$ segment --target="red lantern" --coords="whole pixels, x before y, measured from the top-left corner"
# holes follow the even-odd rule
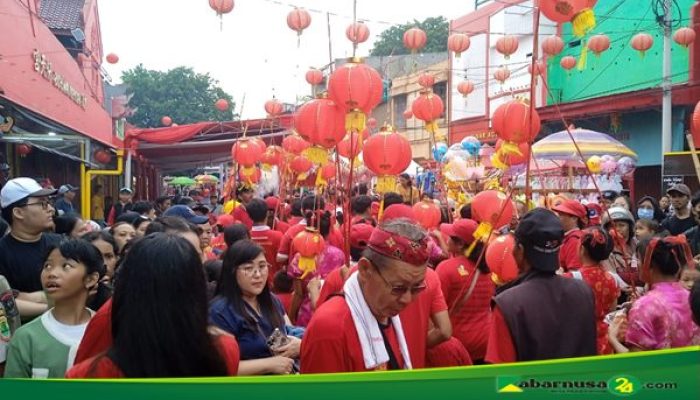
[[[413,113],[411,109],[407,109],[403,111],[403,116],[405,120],[407,120],[413,118]]]
[[[262,175],[261,170],[257,168],[243,168],[239,170],[238,177],[239,181],[243,182],[249,186],[259,183]]]
[[[542,50],[546,55],[551,56],[555,56],[559,54],[563,50],[564,44],[563,40],[558,36],[549,36],[543,40],[542,45]]]
[[[346,135],[346,137],[338,143],[337,148],[338,154],[343,157],[348,158],[353,158],[358,156],[362,152],[363,146],[363,141],[361,136],[356,132],[351,132],[350,134]]]
[[[426,124],[426,130],[433,134],[437,133],[438,125],[436,121],[444,113],[444,105],[440,97],[430,91],[423,91],[420,96],[413,101],[412,108],[413,115],[418,119],[423,120]]]
[[[306,73],[305,78],[307,82],[311,85],[319,85],[323,80],[323,72],[319,70],[314,68],[310,68]]]
[[[496,143],[496,154],[500,162],[507,166],[517,165],[525,163],[529,160],[530,156],[530,146],[528,142],[519,143],[517,146],[517,150],[513,149],[503,150],[505,142],[500,138]]]
[[[269,146],[263,154],[261,158],[261,164],[269,166],[280,166],[282,160],[283,150],[280,146]]]
[[[507,68],[503,67],[496,70],[493,75],[495,79],[501,83],[501,86],[510,76],[510,72]]]
[[[431,88],[434,84],[435,82],[435,78],[432,74],[426,73],[422,73],[418,78],[418,82],[420,86],[427,89]]]
[[[312,143],[328,149],[334,147],[345,135],[345,117],[342,111],[333,100],[324,98],[310,100],[299,108],[294,116],[294,122],[296,131],[305,139]]]
[[[498,137],[506,141],[515,143],[532,142],[539,132],[541,125],[540,118],[536,110],[534,110],[530,119],[530,105],[526,100],[516,99],[500,105],[494,112],[492,126]]]
[[[408,29],[404,34],[403,37],[403,42],[405,47],[410,50],[414,53],[418,50],[422,49],[426,45],[427,41],[427,36],[425,32],[419,28],[416,27]]]
[[[316,262],[315,258],[325,249],[325,242],[323,238],[315,229],[307,227],[305,230],[297,234],[292,241],[293,248],[297,250],[300,256],[298,263],[298,267],[303,273],[299,279],[304,279],[309,273],[313,273],[316,268]]]
[[[438,227],[442,218],[440,209],[433,201],[420,201],[413,206],[413,210],[415,219],[421,226],[427,230],[431,231]]]
[[[509,59],[510,55],[516,52],[518,48],[518,42],[517,37],[510,35],[505,35],[497,40],[496,45],[496,50],[503,55],[505,59]]]
[[[650,34],[646,33],[638,33],[631,38],[630,44],[635,50],[639,51],[641,56],[644,56],[646,51],[650,49],[653,45],[654,40]]]
[[[583,8],[587,7],[587,0],[538,0],[538,6],[541,12],[549,19],[555,22],[560,23],[570,22]]]
[[[700,147],[700,102],[698,102],[695,107],[691,118],[691,122],[690,126],[694,141],[694,144],[696,148]]]
[[[449,50],[455,53],[455,57],[459,58],[462,52],[466,51],[470,46],[470,38],[468,35],[461,33],[452,33],[448,38],[447,46]]]
[[[296,134],[292,134],[284,138],[282,142],[282,148],[289,153],[297,155],[301,154],[301,153],[312,145],[300,136]]]
[[[275,117],[281,114],[283,110],[283,104],[277,100],[276,99],[272,99],[267,101],[264,106],[265,110],[270,117]]]
[[[333,179],[336,175],[337,171],[337,167],[335,163],[331,162],[328,162],[321,167],[320,172],[322,178],[327,181],[328,180]]]
[[[346,36],[349,40],[355,44],[364,43],[368,38],[370,33],[367,25],[362,22],[358,22],[351,24],[347,27],[346,32]]]
[[[227,100],[225,99],[219,99],[215,102],[215,106],[219,111],[223,112],[229,109],[229,104]]]
[[[601,53],[609,49],[610,44],[610,40],[607,35],[601,34],[590,36],[587,46],[596,56],[600,56]]]
[[[563,69],[569,70],[573,69],[576,65],[577,61],[575,57],[571,56],[565,56],[560,60],[560,64]]]
[[[517,264],[513,256],[513,250],[515,247],[515,240],[512,234],[506,234],[498,237],[489,244],[486,250],[485,256],[486,262],[492,273],[492,278],[496,284],[501,285],[514,280],[519,274]]]
[[[495,190],[480,191],[472,200],[471,205],[473,219],[480,223],[480,227],[488,226],[481,231],[474,234],[475,237],[487,238],[492,229],[498,229],[509,224],[515,211],[512,201],[502,192]],[[484,230],[488,228],[488,231]]]
[[[290,165],[290,169],[296,173],[299,174],[307,173],[313,166],[313,163],[304,156],[295,156]]]
[[[111,161],[111,157],[109,153],[103,150],[99,150],[94,153],[94,157],[97,162],[101,164],[107,164]]]
[[[257,137],[250,137],[249,140],[258,147],[262,157],[263,153],[267,151],[267,146],[265,142],[261,139]]]
[[[231,154],[233,160],[242,166],[247,167],[252,167],[261,160],[263,152],[258,144],[249,139],[238,139],[232,147]]]
[[[346,113],[345,126],[346,131],[356,130],[361,131],[365,129],[366,115],[371,113],[372,109],[382,100],[383,82],[381,77],[375,69],[361,62],[357,58],[352,60],[336,69],[330,76],[328,80],[328,96]]]
[[[690,28],[686,27],[682,27],[677,30],[673,35],[674,41],[680,45],[686,48],[695,40],[696,34],[694,30]]]
[[[119,60],[119,58],[117,54],[113,53],[109,53],[106,57],[106,61],[111,64],[116,64]]]
[[[394,190],[395,184],[395,180],[394,176],[399,174],[408,168],[412,159],[412,151],[409,141],[402,135],[396,132],[383,128],[379,133],[371,137],[365,142],[363,150],[363,156],[364,162],[367,168],[379,176],[377,183],[377,189],[378,193],[385,193]]]
[[[223,14],[226,14],[232,11],[234,7],[234,0],[209,0],[209,4],[212,9],[216,12],[219,17]]]
[[[471,81],[467,80],[460,82],[457,87],[458,92],[464,96],[466,98],[474,89],[474,85]]]
[[[18,153],[21,157],[25,157],[32,152],[32,148],[30,145],[22,143],[22,144],[17,145],[16,149],[17,155]]]
[[[311,24],[311,19],[310,15],[305,9],[296,8],[290,12],[287,16],[287,24],[289,28],[297,32],[298,36],[302,35],[303,30],[307,28]]]
[[[161,124],[164,126],[170,126],[172,123],[172,119],[168,116],[163,116],[161,119]]]
[[[540,61],[539,61],[535,63],[535,68],[534,75],[539,76],[543,74],[546,70],[546,64]],[[528,64],[528,73],[532,75],[533,71],[532,64]]]

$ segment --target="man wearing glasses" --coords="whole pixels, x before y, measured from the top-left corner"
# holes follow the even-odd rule
[[[411,369],[410,349],[407,344],[400,318],[398,314],[414,301],[419,293],[426,289],[425,278],[428,256],[427,233],[410,220],[401,218],[384,223],[373,231],[366,249],[358,264],[358,271],[349,276],[343,288],[344,295],[331,298],[317,309],[305,333],[301,350],[301,373],[311,373]]]
[[[4,276],[14,290],[20,292],[17,303],[22,317],[32,317],[40,314],[46,310],[45,298],[43,294],[40,278],[44,254],[47,248],[61,239],[60,235],[45,232],[53,228],[54,207],[49,197],[56,193],[56,189],[43,189],[34,179],[22,177],[9,180],[0,192],[0,205],[2,209],[2,216],[10,226],[10,232],[0,240],[0,275]]]

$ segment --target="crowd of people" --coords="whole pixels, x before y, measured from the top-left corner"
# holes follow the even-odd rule
[[[661,200],[645,195],[635,205],[628,197],[612,192],[602,193],[597,204],[564,198],[547,208],[516,203],[517,214],[509,226],[497,227],[493,235],[509,233],[516,239],[512,252],[519,275],[508,282],[495,274],[483,255],[490,242],[478,239],[479,221],[473,220],[469,203],[455,210],[445,207],[441,226],[428,232],[419,225],[411,205],[419,201],[433,201],[412,184],[409,177],[402,177],[396,191],[378,196],[359,184],[350,197],[351,216],[343,215],[334,199],[312,194],[257,198],[251,187],[239,184],[232,199],[215,196],[163,196],[154,202],[133,200],[134,192],[121,188],[118,200],[106,209],[99,200],[90,220],[80,216],[72,202],[79,188],[67,184],[54,191],[29,178],[9,179],[0,192],[3,225],[0,232],[0,375],[16,378],[52,378],[185,377],[295,374],[410,369],[565,358],[700,345],[700,197],[683,184],[673,186]],[[309,229],[323,237],[323,249],[314,256],[315,268],[308,269],[294,238]]]

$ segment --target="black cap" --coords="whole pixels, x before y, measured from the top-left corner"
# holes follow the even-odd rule
[[[601,193],[601,198],[611,201],[614,201],[618,196],[619,198],[619,193],[613,190],[606,190]]]
[[[525,256],[529,262],[532,269],[548,272],[555,272],[559,267],[559,251],[565,233],[559,218],[552,212],[543,208],[536,208],[526,214],[520,219],[519,224],[515,232],[515,236],[518,242],[523,245],[525,252]]]

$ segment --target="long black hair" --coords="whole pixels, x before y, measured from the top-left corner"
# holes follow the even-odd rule
[[[255,327],[257,323],[255,319],[246,309],[242,292],[237,280],[237,271],[240,265],[251,262],[257,257],[265,251],[260,246],[251,240],[240,240],[232,245],[226,252],[223,260],[223,264],[216,292],[218,296],[225,298],[229,304],[238,315],[242,316],[251,327]],[[265,318],[275,327],[282,329],[284,325],[284,321],[283,316],[279,314],[268,285],[265,285],[262,292],[257,297],[262,315]]]
[[[227,375],[226,365],[208,331],[208,310],[206,286],[201,260],[195,248],[185,238],[165,233],[153,233],[135,243],[122,264],[119,277],[116,283],[112,309],[112,325],[113,345],[106,354],[117,366],[125,377],[198,377]]]

